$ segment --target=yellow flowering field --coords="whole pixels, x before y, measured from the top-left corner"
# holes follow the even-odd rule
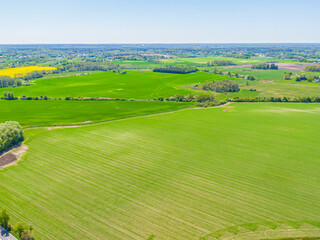
[[[51,71],[57,69],[54,67],[50,67],[32,66],[28,66],[24,67],[20,67],[4,69],[0,70],[0,76],[20,77],[22,77],[26,75],[27,73],[35,71],[43,71],[43,70],[47,71]]]

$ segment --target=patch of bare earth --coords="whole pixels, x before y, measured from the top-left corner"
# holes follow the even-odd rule
[[[58,129],[71,128],[75,128],[80,126],[55,126],[53,127],[45,127],[45,129],[51,130]]]
[[[263,83],[272,83],[274,81],[272,80],[267,80],[263,81]]]
[[[27,150],[28,148],[28,146],[23,144],[19,146],[0,156],[0,167],[6,167],[11,165],[20,160]]]
[[[278,65],[279,70],[295,71],[301,71],[305,69],[308,65],[302,65],[291,63],[276,63],[276,65]]]

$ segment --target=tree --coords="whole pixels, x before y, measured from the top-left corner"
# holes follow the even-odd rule
[[[33,229],[33,227],[26,224],[27,223],[22,222],[18,222],[15,226],[13,230],[19,235],[22,240],[22,234],[24,233],[24,235],[29,236],[30,236],[29,231],[31,233]],[[28,231],[27,233],[24,231]]]
[[[3,209],[0,214],[0,223],[3,227],[3,228],[7,229],[9,225],[9,220],[10,218],[8,213],[6,209]]]
[[[21,240],[34,240],[34,236],[32,231],[30,230],[24,230],[23,233],[22,231],[20,236]]]

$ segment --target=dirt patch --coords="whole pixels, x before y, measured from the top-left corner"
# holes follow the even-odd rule
[[[17,161],[17,159],[16,155],[15,155],[11,153],[8,153],[0,157],[0,167],[1,167],[12,164],[13,162]]]
[[[91,123],[93,122],[91,121],[87,121],[83,122],[84,124]]]
[[[45,127],[45,129],[51,130],[56,129],[71,128],[75,128],[80,126],[55,126],[53,127]]]
[[[263,83],[272,83],[274,81],[272,80],[267,80],[263,81]]]
[[[296,71],[301,71],[305,69],[308,65],[302,65],[291,63],[275,63],[277,66],[278,64],[279,70]]]

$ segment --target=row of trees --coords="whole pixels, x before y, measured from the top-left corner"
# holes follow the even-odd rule
[[[19,236],[21,240],[34,240],[33,231],[33,227],[23,222],[18,222],[13,228],[9,222],[10,218],[10,217],[7,211],[5,209],[0,212],[0,225],[8,231],[10,232],[12,230]]]
[[[202,89],[207,91],[224,92],[236,92],[240,91],[239,84],[236,82],[231,80],[227,80],[225,79],[221,81],[208,81],[204,82],[201,86]]]
[[[81,62],[77,63],[66,63],[62,65],[62,66],[58,68],[58,71],[62,72],[64,71],[66,72],[79,71],[117,71],[119,70],[119,66],[118,64],[110,63],[102,62],[104,63],[94,62]]]
[[[208,61],[207,64],[208,68],[210,66],[225,66],[234,65],[236,64],[231,61],[223,60],[216,60],[214,61],[210,61],[212,62]]]
[[[196,72],[199,70],[197,68],[190,66],[181,67],[183,66],[176,66],[168,65],[165,67],[160,68],[156,68],[152,71],[154,72],[171,73],[182,74],[184,74]]]
[[[263,69],[265,70],[269,69],[274,70],[278,70],[278,65],[273,64],[275,63],[269,64],[265,63],[262,63],[258,64],[254,64],[250,67],[253,69]]]
[[[11,121],[7,121],[7,122],[0,124],[0,154],[9,149],[15,145],[21,143],[23,140],[24,139],[23,134],[23,130],[19,123],[17,122]]]
[[[305,69],[305,71],[316,72],[320,72],[320,66],[319,65],[316,65],[312,66],[307,66]]]
[[[0,76],[0,88],[9,87],[18,87],[23,85],[23,81],[20,79],[13,78],[9,76]]]
[[[251,97],[253,98],[247,97],[243,97],[241,98],[237,97],[235,98],[230,98],[226,100],[229,102],[288,102],[307,103],[320,103],[320,97],[296,97],[292,98],[286,97],[270,97],[266,98],[258,97]]]
[[[227,102],[223,101],[215,100],[214,96],[211,94],[204,94],[193,96],[190,92],[190,94],[186,96],[179,94],[166,98],[160,97],[158,99],[156,98],[153,100],[160,101],[167,101],[186,102],[196,102],[198,103],[197,106],[206,107],[213,106],[217,106],[225,103]]]

